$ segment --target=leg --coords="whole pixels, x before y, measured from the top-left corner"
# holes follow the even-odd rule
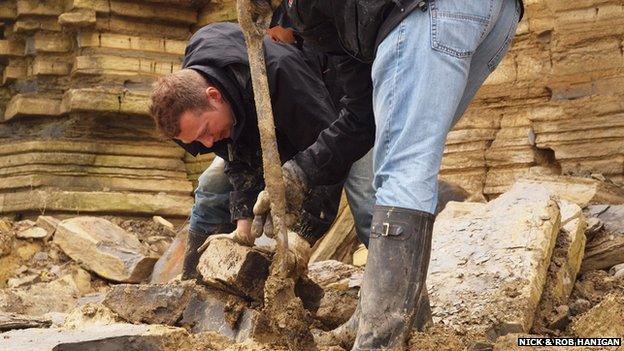
[[[350,172],[345,182],[344,187],[349,205],[354,218],[356,233],[360,242],[367,246],[370,233],[370,226],[372,218],[372,211],[375,201],[374,196],[374,192],[372,184],[373,175],[372,162],[372,149],[363,157],[352,165]]]
[[[376,203],[373,217],[368,258],[361,295],[361,315],[354,350],[400,349],[407,338],[416,316],[417,302],[424,286],[429,260],[432,230],[438,195],[437,180],[446,136],[459,112],[461,104],[471,99],[470,91],[482,83],[470,78],[472,58],[495,27],[508,26],[500,29],[509,34],[511,30],[508,7],[515,9],[517,0],[487,0],[476,2],[457,0],[440,1],[430,0],[428,12],[415,11],[399,24],[379,46],[372,72],[374,89],[373,100],[377,128],[374,155],[374,184],[376,191]],[[496,45],[492,39],[492,47],[502,48],[505,44],[504,37]]]
[[[200,255],[197,250],[203,243],[209,234],[228,233],[234,229],[234,225],[231,222],[229,208],[229,193],[232,189],[228,179],[224,172],[224,161],[216,156],[212,163],[202,174],[199,178],[197,189],[195,191],[195,201],[192,211],[190,220],[188,237],[183,266],[182,279],[192,279],[198,276],[196,269]]]

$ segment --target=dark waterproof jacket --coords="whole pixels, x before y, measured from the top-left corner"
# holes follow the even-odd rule
[[[235,116],[235,122],[230,138],[216,143],[210,149],[197,142],[186,144],[176,141],[193,155],[212,152],[226,160],[225,171],[234,189],[230,194],[230,210],[233,220],[253,217],[252,209],[259,192],[264,189],[260,139],[246,48],[243,35],[238,25],[230,23],[217,23],[203,27],[192,36],[186,48],[183,66],[200,72],[208,82],[220,90],[231,105]],[[314,142],[321,131],[327,128],[336,118],[337,114],[319,73],[319,67],[311,67],[311,61],[295,46],[276,43],[266,38],[265,45],[268,79],[275,121],[278,149],[282,163],[290,159],[297,153],[304,150]],[[304,236],[316,236],[325,231],[335,218],[341,190],[341,184],[327,187],[315,187],[304,205],[304,215],[300,230]]]
[[[373,145],[375,130],[372,103],[371,65],[374,59],[377,47],[390,32],[407,16],[413,11],[425,10],[429,1],[419,0],[284,0],[288,8],[287,12],[292,24],[307,43],[316,47],[316,49],[335,56],[339,81],[345,94],[342,101],[345,108],[331,127],[321,133],[317,141],[309,148],[294,158],[305,171],[311,184],[331,184],[348,172],[350,165],[367,153]]]

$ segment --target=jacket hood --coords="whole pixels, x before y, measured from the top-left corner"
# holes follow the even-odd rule
[[[202,28],[192,36],[187,46],[182,67],[195,70],[219,89],[231,105],[234,115],[235,121],[231,135],[229,139],[236,141],[240,135],[248,118],[245,106],[244,87],[240,85],[233,73],[227,67],[234,64],[248,66],[248,61],[245,42],[242,33],[237,25],[232,23],[215,23]],[[197,141],[187,144],[174,140],[193,155],[209,153],[229,142],[228,140],[219,141],[209,148]]]

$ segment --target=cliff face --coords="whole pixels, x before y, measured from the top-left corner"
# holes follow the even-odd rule
[[[232,18],[232,2],[162,1],[55,0],[49,1],[27,0],[10,0],[0,3],[0,16],[3,31],[0,43],[0,63],[3,73],[0,97],[0,213],[23,212],[83,212],[134,214],[159,214],[169,216],[186,216],[192,203],[192,185],[187,176],[183,150],[171,143],[160,140],[147,113],[150,87],[155,77],[178,70],[187,40],[196,28],[212,21]]]
[[[150,84],[157,76],[178,70],[186,42],[194,30],[209,22],[234,19],[233,1],[147,0],[142,1],[76,0],[10,0],[0,3],[0,67],[3,73],[0,91],[0,213],[27,212],[86,212],[186,216],[192,203],[192,183],[208,162],[186,157],[180,148],[159,139],[147,114]],[[511,51],[483,87],[464,117],[449,135],[441,175],[461,185],[477,196],[489,198],[504,192],[517,176],[527,173],[578,174],[600,173],[615,182],[624,183],[624,1],[620,0],[525,0],[526,12]]]
[[[464,117],[449,135],[442,167],[442,176],[458,183],[473,193],[491,197],[506,191],[516,177],[529,172],[582,175],[598,173],[621,185],[624,181],[624,61],[623,51],[624,27],[624,2],[620,0],[611,1],[597,0],[591,1],[533,0],[525,1],[526,9],[525,17],[519,25],[512,49],[483,87]]]

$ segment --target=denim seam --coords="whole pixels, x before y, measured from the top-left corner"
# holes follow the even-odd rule
[[[437,11],[436,16],[447,18],[462,20],[466,20],[488,24],[489,22],[489,17],[485,17],[474,15],[467,14],[463,13],[455,13],[444,11]]]
[[[492,71],[497,67],[500,60],[502,56],[505,51],[509,46],[513,38],[515,31],[516,26],[512,26],[507,33],[503,45],[499,48],[494,56],[489,60],[487,64],[488,68]],[[520,15],[519,6],[516,0],[516,14],[515,16],[516,22]]]
[[[395,66],[392,81],[392,89],[390,97],[389,105],[391,108],[392,113],[388,113],[387,119],[384,127],[386,132],[384,137],[385,151],[385,156],[387,156],[389,152],[390,144],[390,127],[395,108],[394,103],[396,93],[396,89],[398,77],[398,72],[400,65],[400,57],[402,45],[405,40],[404,36],[405,29],[405,25],[403,21],[398,29],[398,33],[397,40],[395,48],[395,53],[397,60],[395,60]]]

